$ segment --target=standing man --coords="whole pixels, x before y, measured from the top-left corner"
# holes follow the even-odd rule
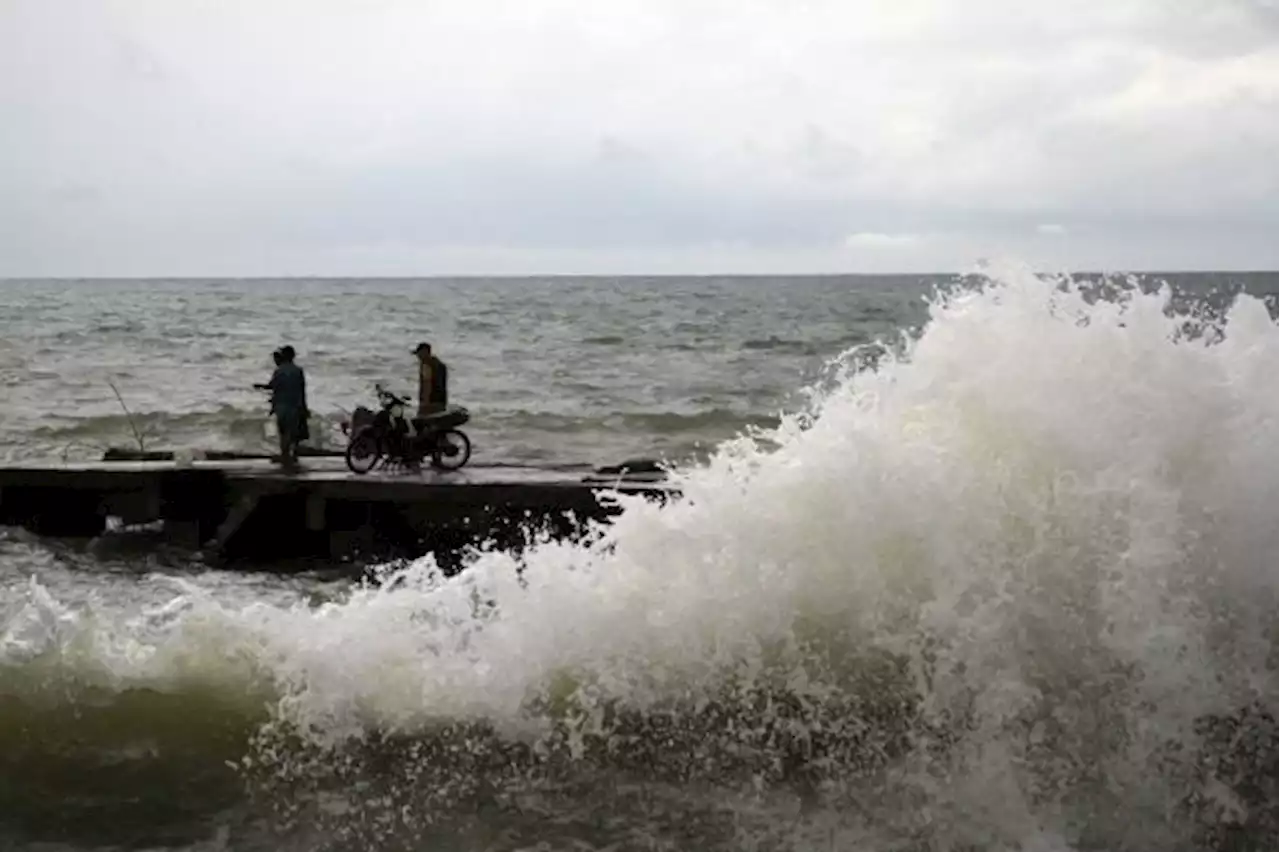
[[[419,361],[419,401],[418,418],[426,418],[444,411],[447,406],[447,393],[448,371],[447,365],[441,360],[433,355],[431,345],[423,341],[415,348],[414,353]]]
[[[283,466],[292,468],[297,466],[298,443],[309,437],[307,423],[309,413],[307,408],[305,374],[295,362],[296,353],[292,346],[286,345],[279,350],[279,363],[267,386],[272,392],[273,409],[276,417],[280,446],[280,461]]]
[[[272,351],[272,357],[276,370],[280,367],[283,362],[280,348]],[[268,383],[256,383],[252,386],[258,390],[268,391],[273,389],[269,381]],[[270,413],[275,415],[275,401],[274,394],[270,400]]]

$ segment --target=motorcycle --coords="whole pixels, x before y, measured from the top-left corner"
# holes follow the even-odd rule
[[[440,413],[410,421],[405,415],[410,400],[398,396],[379,385],[374,386],[381,410],[375,412],[363,406],[357,407],[348,423],[343,423],[343,430],[350,436],[344,456],[348,469],[357,474],[365,474],[378,466],[418,469],[428,457],[433,467],[445,470],[456,470],[467,464],[472,452],[470,438],[458,428],[469,421],[469,412],[461,406],[450,406]]]

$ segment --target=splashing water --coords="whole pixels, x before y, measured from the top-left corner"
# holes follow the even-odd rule
[[[684,498],[666,507],[626,499],[626,512],[588,544],[546,543],[520,556],[485,552],[461,576],[444,580],[425,559],[326,606],[224,611],[208,600],[189,605],[151,638],[150,659],[180,660],[193,635],[237,651],[219,657],[242,660],[245,683],[269,678],[280,699],[241,769],[293,818],[312,817],[338,840],[415,836],[536,813],[543,828],[574,809],[615,815],[595,843],[636,843],[637,826],[670,842],[676,821],[698,823],[700,848],[1053,849],[1179,849],[1274,840],[1277,607],[1277,328],[1262,301],[1240,296],[1210,335],[1187,334],[1189,318],[1170,311],[1168,291],[1096,299],[1072,284],[1013,275],[979,290],[938,295],[926,328],[868,370],[855,352],[804,414],[785,417],[777,430],[725,444],[706,465],[674,474]],[[782,793],[794,794],[802,809],[782,819]]]

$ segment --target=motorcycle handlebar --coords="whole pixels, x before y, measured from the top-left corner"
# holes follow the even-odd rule
[[[410,401],[407,397],[401,397],[394,393],[387,390],[379,384],[375,386],[375,391],[380,398],[386,398],[395,403],[403,405],[408,405]]]

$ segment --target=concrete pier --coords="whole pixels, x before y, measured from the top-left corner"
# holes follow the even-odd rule
[[[352,475],[336,457],[303,458],[301,471],[287,474],[267,458],[231,457],[183,462],[153,452],[146,461],[131,460],[117,452],[103,461],[84,464],[0,466],[0,524],[20,526],[49,537],[96,537],[114,526],[159,525],[167,540],[224,563],[259,563],[315,557],[338,561],[372,561],[433,553],[444,566],[458,563],[466,546],[488,541],[518,551],[535,532],[568,539],[582,534],[589,520],[607,520],[616,510],[601,499],[603,492],[639,493],[663,501],[676,494],[655,475],[608,471],[473,466],[459,471]]]

